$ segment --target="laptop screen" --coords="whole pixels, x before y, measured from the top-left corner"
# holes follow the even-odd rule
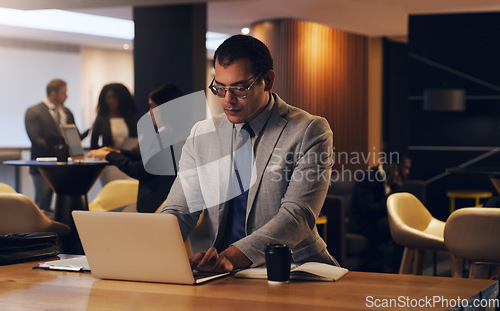
[[[61,130],[62,130],[65,141],[68,146],[70,155],[73,159],[84,158],[84,151],[81,142],[80,135],[76,127],[76,125],[72,124],[61,125]]]

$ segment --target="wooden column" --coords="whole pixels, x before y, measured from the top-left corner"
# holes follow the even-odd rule
[[[353,152],[367,154],[368,134],[368,39],[362,36],[334,29],[320,24],[298,20],[285,19],[260,22],[252,26],[251,34],[264,42],[269,47],[274,59],[277,76],[274,89],[287,103],[301,108],[313,114],[324,116],[329,122],[334,132],[334,144],[336,157],[342,153],[348,153],[336,159],[335,169],[340,172],[346,170],[366,169],[367,165],[363,159],[354,159]]]

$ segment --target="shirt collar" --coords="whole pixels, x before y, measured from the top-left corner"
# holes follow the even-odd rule
[[[271,114],[272,109],[274,105],[274,98],[270,92],[269,93],[269,100],[263,111],[251,121],[249,123],[250,126],[256,135],[257,136],[259,136]],[[239,132],[244,124],[245,123],[239,123],[234,126],[238,129],[238,133]]]
[[[47,98],[49,97],[46,97],[43,99],[43,103],[51,110],[55,110],[56,108],[56,106],[50,102],[51,101]]]

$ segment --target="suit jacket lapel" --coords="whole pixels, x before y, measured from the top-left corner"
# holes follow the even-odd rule
[[[227,191],[228,185],[220,182],[223,181],[228,181],[229,167],[220,168],[218,172],[213,172],[218,175],[219,188],[219,204],[218,208],[214,208],[214,212],[218,213],[214,218],[218,219],[219,223],[214,226],[216,229],[215,235],[216,237],[214,245],[222,245],[226,242],[219,239],[224,238],[224,232],[220,232],[220,229],[226,227],[219,225],[224,223],[227,220],[223,219],[228,215],[225,212],[226,206],[229,202],[227,200]],[[224,159],[230,155],[231,151],[232,129],[232,125],[226,117],[222,115],[222,117],[213,119],[215,127],[218,132],[217,134],[220,151],[219,158],[220,160]],[[218,161],[222,165],[229,166],[229,162],[223,161]]]
[[[268,122],[262,136],[256,157],[256,180],[254,185],[250,187],[248,198],[247,219],[252,207],[259,189],[263,174],[270,160],[275,147],[288,121],[282,117],[288,113],[288,109],[283,101],[277,96],[275,96],[275,104]],[[220,159],[231,153],[232,125],[225,117],[214,119],[215,127],[219,133],[218,133],[220,149]],[[228,201],[221,197],[221,203],[218,208],[212,211],[218,213],[217,218],[220,222],[214,226],[216,229],[215,234],[214,245],[217,246],[225,245],[223,239],[225,234],[220,229],[225,227],[227,212]],[[227,171],[221,169],[219,172],[219,180],[227,180],[227,176],[223,176]]]
[[[45,120],[44,124],[50,128],[47,129],[51,131],[55,134],[52,135],[62,135],[59,133],[61,133],[55,121],[50,112],[49,108],[43,103],[39,104],[42,105],[43,117]]]
[[[263,174],[270,160],[275,147],[288,121],[282,117],[288,113],[288,109],[282,100],[277,96],[275,96],[275,106],[274,106],[270,117],[260,140],[258,151],[255,156],[256,162],[256,172],[257,174],[255,184],[250,187],[248,199],[248,206],[246,215],[247,219],[250,213],[257,194],[259,189]]]
[[[63,110],[67,118],[67,123],[69,124],[73,124],[75,123],[74,120],[72,113],[69,110],[69,109],[63,106]]]

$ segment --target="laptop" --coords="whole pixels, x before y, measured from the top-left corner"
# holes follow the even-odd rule
[[[75,124],[60,124],[61,130],[71,158],[71,161],[78,162],[108,162],[102,159],[86,158],[85,153],[83,147],[81,143],[80,135],[77,128]]]
[[[73,211],[72,213],[79,236],[92,274],[97,278],[134,281],[185,284],[198,284],[228,275],[231,273],[198,273],[194,274],[191,268],[176,216],[169,214],[159,214],[112,212]]]

